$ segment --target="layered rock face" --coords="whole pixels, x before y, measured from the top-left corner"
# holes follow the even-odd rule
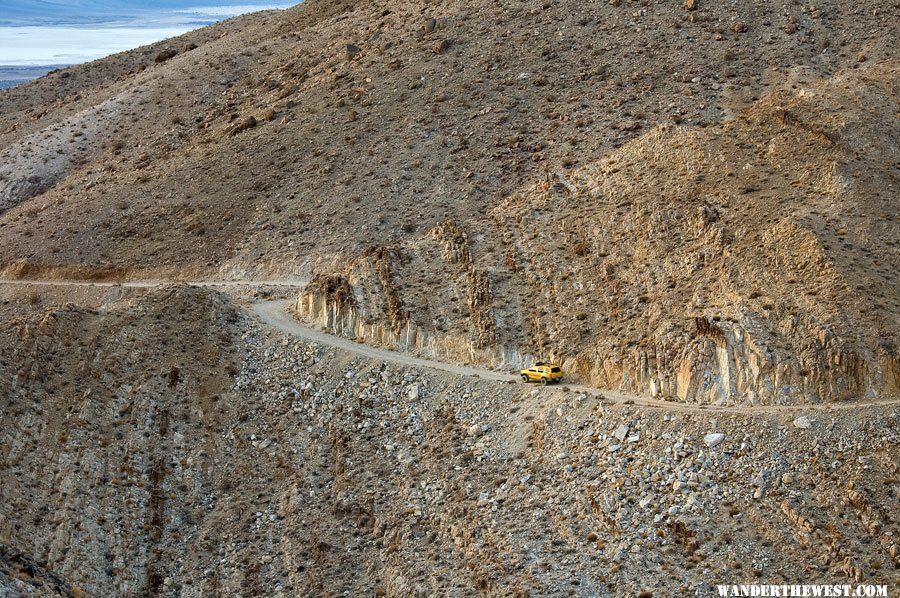
[[[514,367],[527,363],[532,358],[497,344],[489,274],[474,267],[464,233],[451,221],[440,224],[427,235],[423,244],[430,249],[430,257],[444,260],[442,264],[430,264],[444,281],[433,293],[416,293],[413,299],[414,318],[401,295],[403,288],[397,281],[398,273],[407,272],[422,258],[400,248],[376,248],[354,260],[340,273],[316,276],[298,297],[294,312],[300,319],[342,336],[398,350],[438,359]],[[455,317],[461,315],[462,307],[449,307],[450,302],[465,304],[466,329],[449,333],[442,324],[452,319],[436,314],[430,322],[422,323],[419,306],[428,314],[451,308]]]
[[[553,324],[543,329],[556,355],[589,380],[680,400],[708,402],[814,402],[896,394],[898,387],[898,263],[895,203],[895,176],[870,166],[897,158],[897,148],[871,122],[888,122],[889,97],[897,83],[897,65],[885,65],[862,80],[852,74],[771,95],[734,121],[700,131],[660,128],[588,168],[510,197],[493,215],[526,266],[520,269],[530,286],[555,303]],[[575,304],[576,320],[592,324],[581,343],[566,331]],[[865,116],[844,109],[861,96],[869,108]]]
[[[896,395],[900,373],[897,349],[899,302],[895,175],[872,166],[900,159],[891,140],[896,124],[879,131],[874,122],[889,123],[899,66],[893,63],[828,80],[799,80],[802,85],[770,95],[735,120],[701,130],[662,126],[584,169],[548,174],[545,180],[511,195],[490,212],[490,225],[446,222],[408,242],[396,242],[376,266],[361,258],[342,271],[355,302],[344,312],[375,326],[367,332],[335,325],[324,315],[335,302],[312,285],[300,300],[300,314],[334,329],[399,348],[503,367],[536,358],[559,360],[574,377],[601,387],[627,390],[678,401],[726,404],[803,403]],[[389,316],[391,303],[403,303],[403,317]],[[860,97],[867,107],[866,115],[849,109]]]

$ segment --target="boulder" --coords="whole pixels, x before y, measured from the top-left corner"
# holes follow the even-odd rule
[[[725,435],[721,433],[710,433],[704,436],[704,442],[708,447],[712,448],[718,445],[725,439]]]
[[[809,429],[812,425],[812,421],[809,417],[805,416],[801,416],[797,418],[793,421],[794,427],[800,429]]]

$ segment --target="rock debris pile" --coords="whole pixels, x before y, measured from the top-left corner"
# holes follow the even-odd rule
[[[166,290],[166,308],[153,296],[110,307],[105,314],[30,306],[18,325],[35,333],[4,337],[0,363],[7,364],[27,346],[40,346],[33,366],[52,373],[23,387],[4,410],[0,543],[55,573],[73,588],[98,595],[151,591],[165,595],[238,594],[270,595],[365,594],[407,596],[495,594],[616,596],[653,588],[661,594],[707,592],[712,584],[737,580],[788,583],[806,580],[897,582],[898,412],[889,406],[860,411],[738,414],[673,411],[616,404],[567,390],[486,381],[368,359],[278,333],[247,316],[236,314],[210,291]],[[55,387],[80,366],[52,351],[74,328],[87,336],[96,360],[118,367],[116,378],[129,384],[93,384],[87,397],[81,387]],[[200,320],[176,355],[155,349],[151,336],[184,320],[180,312],[193,304],[219,315]],[[188,356],[219,355],[231,346],[232,372],[227,378],[205,377],[217,367]],[[6,560],[3,588],[19,588],[26,581]]]

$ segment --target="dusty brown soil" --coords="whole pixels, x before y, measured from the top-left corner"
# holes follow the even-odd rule
[[[4,591],[88,595],[372,595],[406,596],[531,595],[634,596],[646,589],[657,595],[713,595],[715,583],[897,583],[897,406],[793,413],[703,414],[611,403],[570,390],[503,383],[371,359],[275,332],[216,291],[173,286],[151,290],[111,288],[67,303],[57,287],[7,294],[0,305],[5,326],[0,345],[2,459],[0,463],[0,586]]]
[[[589,383],[684,401],[764,403],[855,399],[896,393],[898,343],[897,110],[897,9],[877,3],[797,5],[696,3],[690,11],[679,2],[528,2],[516,5],[468,1],[434,6],[412,2],[308,2],[288,11],[243,17],[164,43],[50,75],[39,81],[0,93],[0,235],[0,267],[45,272],[111,271],[136,278],[298,277],[334,273],[355,278],[362,317],[398,330],[411,321],[425,336],[506,356],[556,358]],[[166,47],[179,52],[163,61]]]
[[[715,582],[898,584],[897,409],[900,337],[898,7],[872,1],[805,4],[658,1],[371,2],[311,0],[288,11],[248,15],[162,43],[59,72],[0,93],[0,277],[57,280],[311,280],[294,309],[307,323],[367,343],[506,373],[535,358],[560,360],[573,386],[543,389],[468,376],[465,368],[438,371],[282,334],[250,317],[245,302],[284,289],[0,286],[0,593],[32,595],[611,595],[707,595]],[[641,396],[645,406],[604,401],[578,391],[574,383]]]

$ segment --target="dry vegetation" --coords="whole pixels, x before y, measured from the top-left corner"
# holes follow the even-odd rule
[[[422,334],[505,356],[540,356],[563,360],[586,381],[682,400],[760,402],[841,399],[896,392],[898,304],[897,154],[895,20],[880,3],[796,5],[657,2],[549,2],[489,3],[470,1],[433,6],[412,2],[309,2],[288,11],[243,17],[165,43],[60,72],[0,95],[0,150],[10,160],[0,171],[0,267],[48,274],[86,269],[135,277],[256,277],[354,274],[344,267],[381,251],[391,288],[354,291],[372,297],[364,316],[396,329],[389,313],[401,307]],[[450,224],[466,239],[467,258],[448,265],[434,231]],[[727,374],[716,352],[716,337],[737,367]],[[725,330],[721,337],[700,334],[704,319]]]
[[[377,2],[309,0],[291,10],[250,15],[0,91],[0,277],[91,280],[310,279],[298,312],[356,338],[459,361],[511,367],[533,358],[560,359],[570,378],[692,405],[677,412],[606,404],[562,388],[536,390],[371,361],[275,334],[237,308],[242,299],[179,286],[146,291],[116,287],[0,287],[0,593],[83,595],[649,595],[705,594],[714,582],[898,583],[897,409],[889,403],[900,382],[900,253],[897,7],[878,2],[532,1]],[[750,413],[748,406],[861,400],[885,403],[872,409]],[[709,402],[745,408],[708,413]]]
[[[10,293],[0,304],[0,394],[4,399],[0,428],[0,591],[55,595],[79,589],[85,595],[350,595],[417,596],[521,595],[558,596],[713,595],[712,583],[877,582],[897,587],[898,446],[896,405],[859,410],[748,414],[675,411],[611,404],[567,390],[491,382],[362,358],[279,334],[235,310],[229,298],[207,290],[173,287],[149,291],[112,289],[64,305],[66,293],[46,288],[36,302]]]

